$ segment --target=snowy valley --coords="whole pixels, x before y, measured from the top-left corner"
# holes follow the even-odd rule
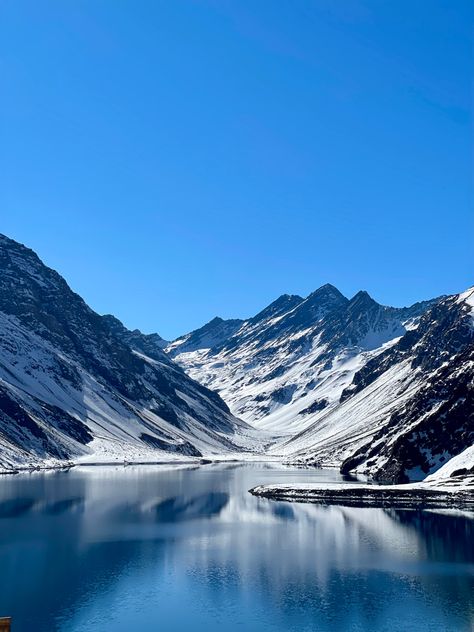
[[[165,351],[197,380],[220,393],[234,414],[256,427],[274,433],[278,438],[268,453],[281,456],[292,463],[339,467],[345,472],[367,475],[383,481],[404,482],[423,479],[474,442],[474,366],[473,289],[458,296],[442,297],[401,309],[380,305],[365,292],[358,292],[350,301],[331,285],[324,285],[305,299],[297,296],[283,296],[248,321],[223,321],[217,318],[204,327],[169,344]]]
[[[465,471],[473,467],[472,448],[474,441],[474,291],[417,303],[407,308],[383,307],[362,290],[349,300],[331,284],[323,286],[305,298],[285,294],[252,318],[227,320],[216,318],[206,325],[167,344],[159,335],[127,330],[116,317],[97,315],[67,284],[61,276],[43,264],[33,251],[6,237],[0,235],[0,465],[3,470],[82,463],[151,462],[174,459],[265,458],[312,466],[332,466],[349,473],[397,483],[419,480],[446,467],[451,458],[461,458]]]

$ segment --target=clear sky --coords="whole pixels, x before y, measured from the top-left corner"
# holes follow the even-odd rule
[[[329,281],[349,296],[364,288],[382,303],[400,305],[436,295],[457,292],[473,283],[473,46],[474,2],[464,0],[0,0],[0,231],[34,248],[47,264],[57,269],[96,311],[119,316],[127,325],[170,338],[203,324],[214,316],[241,317],[252,315],[282,293],[306,294]]]

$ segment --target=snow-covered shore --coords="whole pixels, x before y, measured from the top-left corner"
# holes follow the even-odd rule
[[[445,477],[433,476],[423,482],[397,485],[376,485],[356,483],[335,483],[294,485],[290,484],[266,485],[259,485],[249,490],[252,495],[276,500],[356,507],[425,508],[429,509],[440,508],[456,508],[474,510],[474,470],[467,474],[451,477]]]
[[[277,500],[358,507],[428,508],[457,508],[474,510],[474,446],[471,446],[448,462],[434,474],[428,477],[423,482],[395,485],[379,485],[356,483],[338,483],[294,485],[290,484],[278,485],[260,485],[249,490],[253,495]]]
[[[66,470],[77,467],[114,467],[121,466],[125,467],[132,466],[197,466],[215,463],[282,463],[281,459],[273,456],[259,453],[243,452],[232,452],[221,454],[208,454],[201,457],[193,457],[157,451],[153,454],[130,454],[127,459],[122,455],[91,455],[86,458],[81,458],[65,461],[51,459],[40,461],[27,462],[20,464],[0,464],[0,475],[27,473],[43,471]]]

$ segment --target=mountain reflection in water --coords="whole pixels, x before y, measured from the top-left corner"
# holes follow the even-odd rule
[[[157,630],[253,630],[257,631],[396,630],[470,630],[474,617],[474,518],[473,514],[347,508],[273,502],[251,496],[247,490],[258,483],[341,480],[335,471],[293,469],[269,464],[231,465],[178,468],[142,467],[92,468],[7,477],[0,480],[0,555],[3,572],[0,596],[0,612],[14,616],[14,632]]]

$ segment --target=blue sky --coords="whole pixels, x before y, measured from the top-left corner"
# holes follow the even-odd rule
[[[1,138],[0,231],[30,246],[100,313],[113,313],[129,325],[170,338],[201,325],[214,316],[241,317],[251,315],[282,293],[306,294],[329,281],[349,296],[364,288],[380,301],[398,306],[472,285],[474,227],[472,94],[474,4],[467,0],[241,0],[237,1],[149,0],[0,0]]]

